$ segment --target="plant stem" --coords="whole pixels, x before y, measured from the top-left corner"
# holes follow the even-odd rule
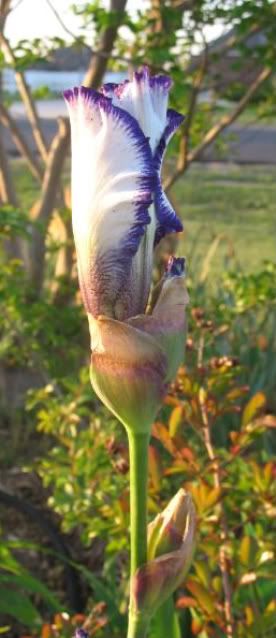
[[[226,627],[226,634],[227,638],[233,638],[234,634],[234,621],[232,611],[232,591],[228,566],[227,561],[226,545],[228,536],[228,530],[226,517],[222,501],[221,500],[218,504],[220,512],[220,522],[221,526],[220,533],[221,544],[219,548],[219,563],[222,579],[222,584],[224,592],[224,612]],[[218,459],[216,457],[211,438],[210,426],[205,402],[200,402],[203,426],[203,436],[208,456],[213,465],[214,486],[221,491],[220,467]]]
[[[127,638],[146,638],[149,624],[149,619],[141,614],[136,615],[130,611],[129,616],[129,621]]]
[[[148,449],[149,437],[148,433],[136,433],[128,431],[130,465],[130,522],[131,544],[131,567],[130,572],[132,578],[138,568],[147,562],[147,493],[148,471]],[[135,608],[134,601],[130,600],[128,638],[145,638],[148,624],[148,619],[144,618],[142,613],[135,613]]]

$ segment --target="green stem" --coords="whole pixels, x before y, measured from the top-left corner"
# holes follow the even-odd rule
[[[146,638],[149,625],[149,619],[141,614],[137,615],[130,611],[129,616],[129,621],[127,638]]]
[[[149,438],[148,434],[138,434],[128,431],[130,467],[130,523],[131,545],[131,576],[133,576],[139,567],[147,562],[147,494],[148,472],[148,448]]]
[[[138,568],[147,562],[147,494],[148,472],[148,451],[149,437],[148,433],[136,433],[128,430],[130,467],[130,523],[131,545],[131,567],[130,572],[132,578]],[[144,618],[142,614],[137,614],[134,612],[135,606],[130,600],[129,619],[128,638],[145,638],[148,624],[148,620]]]

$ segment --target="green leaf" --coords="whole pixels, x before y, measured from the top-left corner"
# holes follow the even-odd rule
[[[257,392],[249,401],[245,407],[242,418],[242,426],[244,426],[251,422],[256,416],[260,409],[264,407],[266,403],[266,397],[263,392]]]
[[[253,563],[255,558],[258,547],[256,540],[252,537],[247,535],[243,537],[241,541],[239,554],[242,564],[248,567],[252,566]]]
[[[21,574],[0,574],[0,583],[15,585],[31,593],[39,594],[43,599],[50,606],[53,611],[60,611],[62,606],[58,600],[43,583],[26,572],[22,572]]]
[[[22,623],[30,627],[34,627],[41,623],[41,619],[36,609],[27,597],[20,593],[16,591],[10,589],[4,588],[0,588],[0,612],[11,616]]]
[[[178,615],[175,609],[173,598],[171,595],[158,609],[152,621],[149,634],[149,638],[168,638],[168,636],[171,638],[181,638],[181,633]]]

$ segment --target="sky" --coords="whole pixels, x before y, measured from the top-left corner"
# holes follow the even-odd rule
[[[57,36],[62,38],[67,39],[68,37],[54,15],[46,0],[12,0],[15,8],[8,17],[6,25],[6,34],[13,44],[22,39],[44,38]],[[80,22],[77,17],[72,14],[70,7],[73,3],[78,4],[78,0],[51,0],[53,4],[68,28],[77,35],[80,34],[79,26]],[[148,5],[147,0],[128,0],[128,8],[131,13],[135,12],[136,7],[142,8]],[[221,32],[221,28],[217,26],[207,29],[205,36],[209,40],[219,36]]]

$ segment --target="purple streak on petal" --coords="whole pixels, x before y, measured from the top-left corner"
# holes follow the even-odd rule
[[[154,88],[158,87],[168,92],[172,85],[172,81],[169,76],[159,75],[151,76],[149,68],[145,66],[139,71],[134,72],[134,77],[137,82],[141,82],[148,81],[150,88]]]
[[[155,153],[154,158],[155,164],[157,169],[159,170],[162,162],[167,145],[173,134],[185,119],[183,115],[172,109],[168,109],[167,114],[167,123],[163,134],[161,138]]]
[[[133,80],[129,80],[127,79],[118,84],[114,83],[108,83],[104,84],[101,88],[101,92],[106,96],[111,97],[115,94],[119,99],[124,92],[125,88],[129,85],[130,82],[136,81],[137,83],[148,82],[150,88],[154,89],[158,88],[168,93],[172,85],[172,81],[170,77],[161,75],[151,76],[150,72],[148,67],[144,66],[140,71],[135,71],[133,74]]]
[[[145,231],[145,226],[151,222],[148,209],[153,200],[152,195],[156,188],[157,177],[154,173],[153,164],[153,160],[148,141],[142,132],[136,120],[128,113],[119,107],[113,106],[111,101],[104,97],[104,103],[100,105],[101,109],[113,117],[119,120],[123,125],[126,133],[131,138],[136,140],[135,142],[138,156],[142,159],[144,164],[141,176],[138,179],[138,192],[134,200],[135,210],[135,222],[127,234],[121,247],[121,255],[118,257],[124,268],[131,265],[129,262],[137,252],[141,238]]]
[[[179,258],[172,256],[171,256],[168,261],[166,269],[165,278],[170,278],[176,276],[182,276],[185,274],[185,270],[186,262],[185,258]]]
[[[141,172],[136,181],[137,187],[137,192],[132,203],[134,210],[134,220],[121,243],[109,251],[108,254],[98,255],[96,263],[91,263],[89,281],[84,281],[84,277],[80,276],[80,285],[85,306],[87,311],[96,317],[100,314],[105,314],[104,309],[109,303],[108,294],[108,284],[104,284],[112,274],[117,283],[116,289],[118,301],[125,291],[124,300],[129,299],[128,306],[124,308],[122,319],[131,316],[131,291],[126,291],[131,269],[132,260],[138,250],[141,239],[145,232],[146,227],[151,221],[148,210],[153,201],[153,197],[157,184],[157,177],[154,167],[152,153],[148,141],[134,117],[124,110],[113,105],[111,99],[105,95],[87,87],[77,87],[64,92],[64,96],[73,108],[79,97],[97,107],[99,113],[103,112],[110,118],[117,122],[123,128],[126,135],[133,140],[141,165]]]
[[[100,91],[103,95],[107,96],[112,95],[114,91],[118,85],[117,83],[113,83],[109,82],[111,83],[105,83],[105,84],[101,86]]]
[[[159,243],[162,238],[167,234],[180,232],[184,229],[182,223],[177,216],[174,209],[170,203],[163,189],[161,183],[159,175],[158,177],[158,182],[156,187],[154,200],[155,206],[156,215],[158,222],[155,235],[155,246]]]
[[[65,99],[71,107],[74,106],[74,102],[77,106],[79,96],[89,103],[92,103],[93,105],[102,106],[107,102],[110,103],[110,98],[101,94],[97,91],[93,89],[87,87],[81,86],[79,87],[75,87],[72,89],[65,90],[63,93]]]
[[[160,177],[161,167],[165,151],[168,143],[173,134],[183,121],[185,117],[172,109],[168,109],[167,116],[167,124],[154,155],[154,162],[158,177],[157,187],[155,193],[155,207],[158,224],[155,237],[155,246],[167,233],[180,232],[183,230],[183,226],[176,214],[174,210],[162,188]]]

